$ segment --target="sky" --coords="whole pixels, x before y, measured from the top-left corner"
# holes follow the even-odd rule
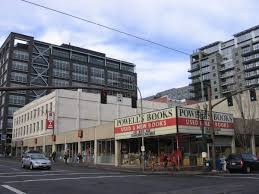
[[[259,18],[258,16],[259,4],[258,0],[143,0],[68,0],[29,0],[37,3],[108,26],[171,47],[191,54],[194,50],[216,41],[225,41],[233,38],[233,34],[254,26],[259,25]],[[126,36],[73,18],[39,8],[18,0],[1,1],[0,24],[0,46],[11,31],[32,36],[37,40],[45,41],[54,44],[70,43],[75,46],[82,47],[105,53],[107,57],[109,57],[134,63],[136,66],[136,72],[138,76],[138,85],[144,98],[164,90],[186,86],[190,83],[188,70],[190,67],[190,57],[185,55]]]

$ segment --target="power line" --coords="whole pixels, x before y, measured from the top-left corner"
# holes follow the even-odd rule
[[[136,35],[123,31],[117,29],[112,27],[108,26],[92,21],[89,20],[81,17],[64,12],[56,9],[52,8],[39,4],[30,1],[24,0],[20,0],[20,1],[39,7],[48,10],[64,15],[80,20],[86,22],[90,23],[94,25],[96,25],[100,27],[105,28],[109,30],[114,31],[118,33],[123,34],[127,36],[147,42],[151,44],[165,48],[181,54],[190,56],[190,54],[184,51],[167,46],[160,43],[156,42],[153,41]]]

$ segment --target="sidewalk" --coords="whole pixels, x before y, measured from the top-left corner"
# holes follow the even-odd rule
[[[140,174],[151,175],[162,175],[181,176],[186,176],[205,175],[214,175],[223,174],[227,172],[219,171],[214,172],[208,171],[204,171],[203,169],[199,168],[198,169],[192,168],[182,168],[179,170],[173,170],[169,168],[165,169],[158,169],[154,171],[153,172],[150,168],[146,168],[143,173],[143,171],[141,168],[137,167],[132,167],[126,166],[128,167],[121,167],[123,166],[115,167],[114,165],[96,164],[98,165],[83,163],[71,163],[67,164],[67,165],[62,162],[58,162],[53,165],[61,166],[65,166],[80,167],[94,169],[109,171],[123,172],[128,173]]]
[[[187,176],[208,175],[215,175],[224,174],[227,172],[219,171],[214,172],[208,171],[204,171],[201,167],[197,168],[197,167],[182,168],[179,170],[173,170],[169,168],[161,168],[154,171],[153,171],[149,168],[145,168],[144,173],[140,167],[133,166],[133,167],[129,166],[123,167],[122,166],[116,167],[114,165],[102,164],[96,164],[98,165],[83,163],[70,163],[66,164],[62,161],[61,160],[54,163],[53,162],[53,166],[72,167],[77,167],[93,169],[108,171],[120,172],[137,174],[152,175],[160,175],[181,176]],[[10,160],[20,162],[20,158],[10,157],[1,157],[0,160]]]

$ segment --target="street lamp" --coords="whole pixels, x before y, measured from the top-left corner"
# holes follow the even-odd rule
[[[142,137],[141,150],[142,154],[141,158],[142,162],[141,160],[142,168],[143,173],[145,169],[144,158],[145,153],[144,138],[144,132],[143,125],[144,127],[143,122],[143,118],[144,120],[143,115],[143,101],[142,94],[138,86],[136,85],[134,86],[136,86],[138,91],[140,95],[141,111],[141,132],[142,134],[141,139]]]

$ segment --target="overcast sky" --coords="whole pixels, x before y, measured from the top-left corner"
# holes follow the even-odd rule
[[[218,40],[225,41],[232,38],[233,34],[259,24],[258,9],[259,11],[259,4],[258,0],[108,0],[30,0],[34,2],[42,4],[46,6],[79,16],[89,20],[121,30],[189,53],[200,47]],[[106,53],[106,56],[135,63],[138,76],[138,84],[142,92],[145,97],[167,89],[185,86],[189,84],[190,80],[188,80],[189,57],[127,36],[123,35],[68,17],[30,5],[19,0],[1,0],[0,23],[0,45],[3,42],[11,31],[25,34],[33,36],[38,40],[56,44],[69,43],[73,45]]]

